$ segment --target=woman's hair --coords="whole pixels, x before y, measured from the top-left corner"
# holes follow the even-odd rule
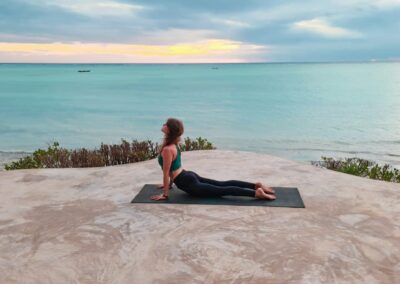
[[[180,141],[180,137],[184,132],[184,128],[183,123],[181,120],[173,118],[168,118],[166,124],[169,130],[169,133],[165,135],[163,142],[160,148],[159,153],[161,153],[164,147],[168,145],[175,144],[176,144]]]

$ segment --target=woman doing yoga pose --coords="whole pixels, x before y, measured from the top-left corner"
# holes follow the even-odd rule
[[[160,195],[155,195],[150,198],[153,200],[163,200],[168,198],[169,190],[174,182],[179,189],[180,189],[192,195],[204,197],[211,197],[228,195],[243,196],[248,196],[263,199],[275,200],[274,189],[264,185],[260,182],[252,183],[244,181],[236,180],[219,181],[203,177],[192,171],[187,171],[181,167],[181,154],[178,145],[180,138],[184,131],[184,127],[182,121],[170,117],[160,130],[164,133],[164,140],[159,152],[158,161],[163,171],[163,185],[158,188],[163,188],[164,193]]]

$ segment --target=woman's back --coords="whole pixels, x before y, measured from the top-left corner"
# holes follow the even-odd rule
[[[179,147],[175,143],[175,145],[177,149],[177,154],[175,160],[172,161],[171,167],[169,171],[173,171],[180,168],[181,166],[181,155]],[[162,169],[163,165],[163,158],[161,154],[158,157],[158,161]]]

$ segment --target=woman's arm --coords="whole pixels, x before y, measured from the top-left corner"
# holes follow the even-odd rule
[[[167,148],[164,148],[162,152],[163,160],[163,185],[164,195],[167,196],[168,196],[170,187],[170,181],[172,180],[170,176],[170,170],[172,162],[173,155],[171,150]]]
[[[170,169],[172,162],[173,155],[171,150],[164,148],[161,154],[163,158],[163,189],[164,193],[161,195],[157,195],[151,196],[152,201],[153,200],[164,200],[168,198],[169,191],[170,187],[170,180],[172,180],[172,178],[170,178]]]

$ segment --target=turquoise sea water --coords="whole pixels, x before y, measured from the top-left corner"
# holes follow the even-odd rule
[[[322,64],[155,64],[143,65],[121,64],[0,64],[0,160],[8,160],[18,151],[31,152],[57,140],[65,148],[87,147],[91,148],[98,147],[102,143],[119,143],[121,139],[148,139],[158,142],[162,141],[161,127],[168,117],[175,117],[183,120],[185,127],[184,137],[196,138],[200,136],[209,140],[219,149],[239,150],[265,153],[300,161],[320,160],[321,155],[337,157],[361,157],[400,167],[400,63],[354,63]],[[91,69],[89,73],[78,73],[79,69]]]

